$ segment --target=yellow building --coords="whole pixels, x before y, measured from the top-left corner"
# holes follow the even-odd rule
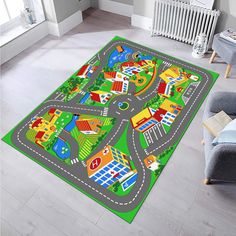
[[[54,108],[51,108],[48,113],[49,114],[51,118],[50,121],[47,120],[42,117],[38,117],[32,120],[32,122],[29,126],[29,128],[35,130],[37,133],[35,137],[36,143],[40,145],[41,145],[42,142],[46,142],[55,131],[56,129],[55,123],[62,113],[63,112],[59,110]]]
[[[166,84],[178,86],[183,83],[187,81],[188,81],[188,80],[187,76],[186,76],[180,72],[180,68],[176,67],[172,67],[166,70],[158,76],[163,80],[164,80]]]
[[[164,115],[162,120],[161,123],[166,124],[164,125],[170,126],[174,121],[179,114],[183,108],[182,106],[178,104],[167,99],[165,99],[163,103],[160,105],[160,109],[162,109],[166,111],[165,115]]]
[[[160,109],[161,108],[169,112],[173,113],[173,112],[178,105],[178,104],[167,99],[163,100],[165,101],[160,105]]]
[[[143,125],[145,126],[147,122],[149,122],[152,118],[155,112],[155,110],[150,108],[146,108],[131,118],[130,120],[133,128],[139,131],[143,131]],[[148,129],[148,124],[147,127]]]

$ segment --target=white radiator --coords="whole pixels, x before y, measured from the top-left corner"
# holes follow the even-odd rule
[[[185,3],[175,0],[156,0],[154,4],[154,9],[153,22],[151,31],[151,35],[154,36],[159,35],[167,37],[190,44],[193,44],[197,34],[204,33],[207,35],[208,43],[208,48],[210,44],[211,44],[215,29],[218,18],[221,12],[216,10],[211,10],[196,6]]]

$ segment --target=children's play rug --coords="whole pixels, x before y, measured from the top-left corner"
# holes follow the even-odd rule
[[[217,78],[218,74],[161,53],[119,37],[115,37],[74,74],[3,138],[4,141],[99,203],[126,221],[131,223],[139,209],[158,178],[189,125]]]

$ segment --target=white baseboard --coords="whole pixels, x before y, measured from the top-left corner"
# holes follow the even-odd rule
[[[48,31],[47,22],[45,21],[31,29],[27,31],[13,40],[7,43],[0,48],[0,52],[1,56],[0,65],[6,62],[14,57],[18,54],[34,44],[41,39],[48,35]]]
[[[98,1],[97,5],[99,9],[110,12],[121,15],[131,17],[133,13],[133,6],[131,5],[118,2],[107,0],[98,0]]]
[[[152,24],[152,19],[148,17],[143,16],[134,14],[132,14],[131,21],[131,25],[134,26],[147,30],[149,30],[150,32]]]
[[[83,19],[82,18],[82,13],[80,10],[75,13],[61,22],[57,23],[52,22],[48,21],[48,33],[55,36],[60,37],[81,23],[82,23]]]

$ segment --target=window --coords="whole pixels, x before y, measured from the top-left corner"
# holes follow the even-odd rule
[[[0,25],[1,25],[15,18],[20,15],[20,11],[24,9],[24,4],[23,0],[0,0],[0,7],[1,11],[0,18]]]
[[[105,166],[104,171],[108,171],[109,169],[110,168],[106,167]]]
[[[27,31],[36,26],[45,20],[45,17],[43,9],[41,0],[0,0],[0,32],[1,30],[0,41],[1,41],[0,46],[2,46]],[[57,113],[58,115],[61,113]]]

